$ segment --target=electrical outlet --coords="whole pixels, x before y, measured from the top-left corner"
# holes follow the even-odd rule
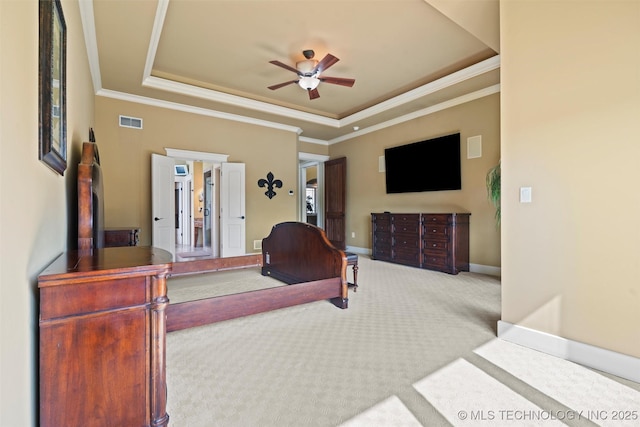
[[[355,238],[355,232],[352,232],[351,235],[352,238]]]

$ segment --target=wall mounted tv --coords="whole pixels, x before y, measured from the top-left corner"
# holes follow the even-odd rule
[[[457,133],[400,146],[385,149],[386,187],[386,193],[400,193],[434,191],[455,190],[461,190],[460,134]]]

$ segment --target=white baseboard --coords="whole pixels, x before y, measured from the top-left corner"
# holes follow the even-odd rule
[[[470,264],[469,266],[470,272],[489,275],[494,276],[501,277],[501,268],[499,267],[483,265],[475,264]]]
[[[571,340],[554,335],[502,321],[498,321],[498,337],[504,340],[570,361],[640,383],[640,359],[617,352]]]
[[[501,267],[490,266],[477,264],[469,264],[470,272],[500,277],[501,275]],[[346,251],[370,256],[372,254],[372,250],[369,248],[365,248],[353,246],[346,246]]]
[[[346,246],[346,251],[365,255],[371,255],[372,253],[371,249],[367,248],[358,247],[352,246]]]

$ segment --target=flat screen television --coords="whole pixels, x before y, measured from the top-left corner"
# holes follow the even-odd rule
[[[433,191],[460,190],[461,184],[460,133],[443,136],[409,144],[385,149],[386,193],[400,193]]]

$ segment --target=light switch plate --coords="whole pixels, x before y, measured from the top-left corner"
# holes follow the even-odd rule
[[[531,203],[532,201],[532,188],[530,187],[521,187],[520,190],[520,202],[523,203]]]

